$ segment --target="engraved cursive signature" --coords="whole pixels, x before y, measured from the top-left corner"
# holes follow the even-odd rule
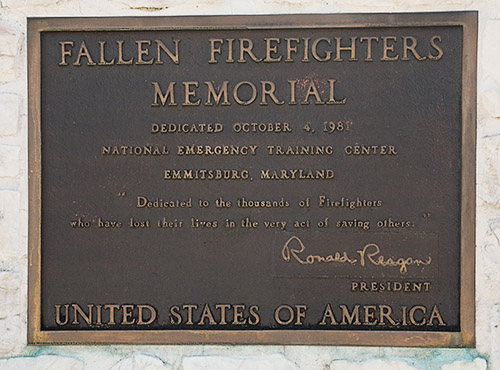
[[[382,255],[380,247],[375,243],[368,243],[361,249],[356,251],[359,256],[359,260],[355,258],[351,258],[346,251],[323,255],[304,254],[306,248],[301,239],[296,236],[292,236],[286,242],[283,247],[281,252],[283,260],[289,263],[292,259],[303,265],[311,265],[317,263],[334,263],[355,265],[359,262],[360,266],[364,267],[368,264],[383,267],[398,267],[401,275],[407,274],[409,266],[426,266],[431,264],[432,259],[429,255],[425,260],[409,256],[396,258],[392,256],[386,257]],[[295,241],[296,247],[292,246]]]
[[[380,248],[376,243],[371,243],[366,245],[362,250],[358,250],[357,252],[360,256],[360,262],[361,266],[365,266],[365,262],[366,260],[373,264],[373,265],[385,267],[387,266],[392,267],[400,267],[400,273],[404,276],[407,272],[407,267],[413,265],[419,266],[424,265],[430,265],[432,261],[431,257],[428,256],[427,260],[418,259],[413,257],[404,257],[396,258],[392,257],[386,258],[380,254]]]
[[[301,264],[310,265],[316,262],[322,263],[331,263],[335,262],[340,263],[346,263],[355,264],[357,261],[357,259],[351,259],[347,254],[347,252],[338,252],[325,256],[313,255],[309,255],[303,259],[298,255],[305,251],[305,247],[301,239],[296,236],[292,236],[285,244],[282,250],[282,256],[285,261],[289,262],[292,257]],[[294,240],[298,242],[300,249],[295,249],[290,247],[290,245]]]

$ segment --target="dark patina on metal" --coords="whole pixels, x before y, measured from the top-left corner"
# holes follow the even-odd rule
[[[29,273],[29,342],[34,343],[237,343],[420,346],[474,346],[475,107],[477,16],[475,12],[449,13],[137,18],[62,18],[28,20],[29,71],[29,155],[30,177]]]

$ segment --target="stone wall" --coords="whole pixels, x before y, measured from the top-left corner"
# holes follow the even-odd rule
[[[500,238],[500,67],[500,0],[256,0],[251,4],[247,1],[223,0],[0,0],[0,369],[184,369],[216,370],[233,369],[266,369],[283,370],[312,369],[353,370],[394,369],[407,370],[420,369],[465,370],[500,369]],[[476,287],[477,349],[429,349],[311,346],[248,346],[208,345],[184,346],[177,345],[161,346],[28,346],[26,341],[27,277],[28,172],[27,165],[27,74],[26,17],[65,16],[151,16],[230,14],[395,12],[449,11],[455,10],[479,10],[478,73],[477,196],[477,246]]]

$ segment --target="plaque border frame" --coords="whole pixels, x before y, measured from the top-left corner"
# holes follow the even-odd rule
[[[415,347],[475,347],[475,229],[476,133],[477,49],[478,11],[459,12],[340,14],[252,15],[208,16],[128,17],[104,17],[28,18],[27,27],[28,67],[28,147],[29,193],[28,260],[28,344],[269,344],[292,345],[337,345]],[[50,331],[41,329],[41,86],[41,33],[51,31],[134,31],[244,29],[364,28],[391,27],[431,27],[436,26],[460,26],[463,30],[462,72],[462,161],[460,275],[460,332],[430,331],[299,330],[84,330]]]

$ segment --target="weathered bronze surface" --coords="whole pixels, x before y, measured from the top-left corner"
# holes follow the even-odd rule
[[[477,13],[459,13],[142,18],[73,18],[29,19],[29,74],[30,223],[29,236],[29,341],[33,343],[250,343],[419,346],[474,346],[475,88]]]

